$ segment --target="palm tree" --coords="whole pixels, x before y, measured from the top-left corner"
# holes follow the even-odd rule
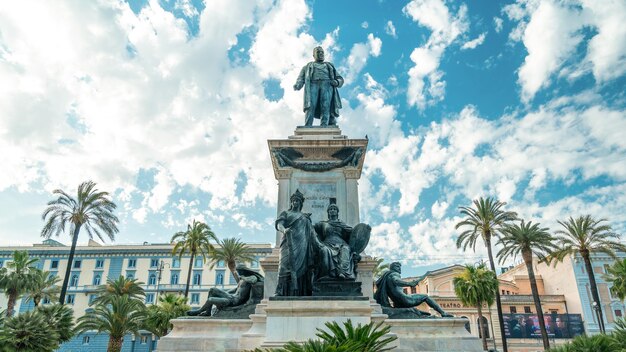
[[[498,288],[498,280],[494,272],[487,269],[483,262],[476,266],[466,265],[465,270],[453,279],[454,289],[456,295],[462,303],[467,306],[473,306],[477,308],[479,317],[479,328],[481,332],[484,351],[488,349],[486,339],[485,328],[483,325],[482,304],[492,305],[496,296],[495,293]]]
[[[389,270],[389,263],[383,263],[385,259],[381,258],[373,257],[373,259],[376,263],[372,273],[373,273],[373,278],[375,282],[385,271]]]
[[[74,335],[74,324],[73,311],[68,305],[52,304],[37,307],[35,310],[45,317],[48,322],[49,327],[57,332],[59,343],[62,343],[70,341]]]
[[[604,277],[605,280],[611,284],[611,291],[613,295],[617,297],[623,302],[626,297],[626,259],[615,261],[614,265],[608,268],[608,273]]]
[[[91,305],[108,304],[112,298],[123,296],[127,296],[133,299],[143,301],[145,297],[145,292],[142,286],[145,283],[140,282],[136,279],[130,279],[123,276],[120,276],[115,280],[108,278],[106,284],[96,287],[96,298],[92,301]]]
[[[61,289],[56,284],[61,280],[56,276],[47,271],[37,269],[34,270],[31,284],[26,293],[25,298],[28,303],[31,299],[34,303],[37,308],[42,300],[52,301],[58,299],[58,295]]]
[[[556,231],[558,243],[558,249],[548,258],[550,261],[561,262],[568,256],[578,253],[583,259],[590,283],[590,287],[593,300],[597,305],[600,329],[603,334],[605,330],[602,309],[590,256],[592,252],[602,252],[616,259],[615,251],[626,251],[626,246],[619,242],[620,236],[612,231],[611,225],[605,224],[605,219],[595,219],[589,215],[584,215],[577,218],[570,217],[567,221],[557,221],[565,229]]]
[[[549,349],[549,343],[547,331],[546,331],[544,318],[533,267],[533,254],[541,260],[545,260],[546,255],[554,251],[557,247],[553,244],[554,238],[550,235],[548,228],[541,228],[538,223],[526,222],[523,219],[520,224],[507,225],[503,230],[503,233],[498,243],[503,247],[497,254],[501,264],[507,260],[511,256],[514,258],[521,254],[527,269],[532,293],[536,311],[542,336],[543,344],[545,350]]]
[[[457,248],[463,248],[464,252],[470,246],[474,251],[479,238],[482,238],[484,244],[487,249],[490,267],[493,272],[497,275],[491,247],[492,236],[499,236],[501,229],[507,224],[517,219],[517,213],[502,209],[507,204],[490,197],[486,198],[481,197],[473,201],[474,207],[460,207],[462,215],[466,216],[465,219],[456,224],[455,228],[468,227],[468,229],[462,232],[459,236],[456,243]],[[497,310],[499,319],[500,331],[504,333],[504,324],[499,290],[496,284],[495,294]],[[508,352],[505,334],[501,333],[503,352]]]
[[[6,317],[10,317],[14,314],[14,309],[17,299],[29,289],[33,281],[33,274],[36,269],[33,265],[39,260],[35,258],[30,258],[27,251],[15,251],[13,254],[13,260],[7,263],[6,268],[2,268],[0,271],[0,287],[8,298],[6,313]],[[10,271],[6,269],[11,269]]]
[[[236,282],[239,282],[239,278],[235,269],[237,262],[252,261],[256,259],[246,244],[235,238],[227,238],[219,242],[220,246],[217,248],[214,246],[210,252],[211,263],[210,267],[212,270],[217,262],[222,261],[226,263]]]
[[[192,224],[189,224],[186,231],[178,232],[172,236],[171,242],[176,242],[172,252],[173,255],[177,255],[182,259],[183,254],[187,252],[191,254],[184,297],[187,298],[188,296],[192,267],[194,263],[194,257],[197,255],[202,255],[204,262],[214,246],[210,243],[210,239],[219,242],[216,236],[207,224],[193,220]]]
[[[116,206],[109,198],[108,192],[102,192],[96,189],[96,183],[89,181],[79,184],[76,200],[61,189],[53,190],[53,194],[59,194],[58,198],[49,202],[42,215],[45,224],[40,235],[47,239],[54,235],[58,237],[68,225],[72,236],[72,243],[59,299],[60,303],[64,304],[78,237],[83,226],[92,240],[94,234],[103,241],[103,234],[112,240],[118,231],[117,224],[119,220],[113,213]]]
[[[83,333],[89,331],[103,332],[109,334],[109,339],[107,352],[120,352],[123,342],[124,336],[128,333],[139,334],[139,330],[143,327],[146,311],[145,304],[139,299],[133,298],[128,295],[112,295],[108,300],[108,304],[96,304],[94,309],[78,319],[78,324],[76,328],[77,333]]]
[[[146,329],[153,333],[160,338],[166,335],[172,328],[171,320],[184,315],[190,308],[186,303],[186,298],[169,293],[159,296],[158,304],[149,306],[147,310],[147,315],[145,323]]]
[[[59,334],[53,327],[49,325],[47,318],[36,310],[33,310],[6,319],[0,331],[0,351],[26,351],[53,352],[59,348]]]

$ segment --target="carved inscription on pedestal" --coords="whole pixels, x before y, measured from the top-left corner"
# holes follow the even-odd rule
[[[326,209],[330,203],[330,198],[336,198],[337,196],[336,183],[306,183],[302,182],[299,187],[300,191],[304,194],[305,200],[302,212],[307,213],[311,213],[311,219],[314,224],[320,221],[327,219]]]

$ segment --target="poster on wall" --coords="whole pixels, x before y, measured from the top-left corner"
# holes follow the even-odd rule
[[[582,318],[580,314],[546,314],[544,317],[545,325],[549,338],[572,338],[576,336],[584,334],[584,328]],[[541,338],[541,334],[539,326],[539,321],[537,315],[531,314],[504,314],[505,330],[505,334],[507,338]]]

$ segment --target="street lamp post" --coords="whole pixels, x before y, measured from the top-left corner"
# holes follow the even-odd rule
[[[158,271],[157,282],[156,295],[155,300],[155,304],[159,303],[158,302],[159,289],[160,283],[162,276],[162,272],[166,265],[168,268],[172,268],[171,267],[169,263],[165,263],[162,259],[157,270]]]

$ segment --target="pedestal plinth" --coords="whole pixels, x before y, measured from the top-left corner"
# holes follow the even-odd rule
[[[349,319],[355,324],[368,324],[371,320],[373,310],[367,297],[271,297],[265,309],[266,319],[266,335],[261,347],[280,347],[290,341],[302,342],[312,338],[316,338],[317,328],[325,329],[325,323],[333,321],[340,323]]]
[[[464,327],[467,321],[465,318],[428,318],[424,319],[385,319],[385,325],[391,326],[391,332],[395,334],[398,338],[396,348],[392,351],[403,352],[417,351],[426,352],[475,352],[483,350],[481,340],[476,337],[471,335]]]
[[[180,351],[191,352],[239,352],[239,340],[242,334],[249,330],[252,325],[252,321],[247,319],[217,319],[197,318],[181,318],[172,320],[173,329],[170,333],[159,340],[157,352],[176,352]]]

